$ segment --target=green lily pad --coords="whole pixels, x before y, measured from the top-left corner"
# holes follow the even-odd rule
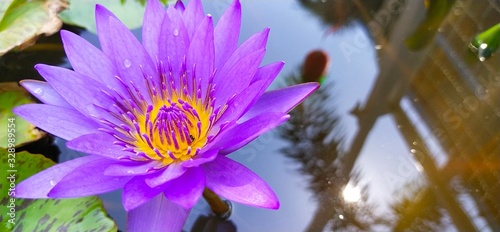
[[[116,0],[112,1],[106,0],[87,0],[83,1],[79,0],[71,0],[69,8],[59,14],[59,15],[63,22],[68,24],[82,27],[96,34],[95,17],[95,5],[99,4],[105,7],[112,12],[130,29],[135,29],[142,26],[142,21],[145,9],[145,1],[141,0],[122,0],[120,1]],[[161,2],[166,2],[165,0]]]
[[[21,152],[13,155],[4,149],[0,149],[1,164],[2,166],[0,174],[0,196],[1,200],[0,217],[0,231],[117,231],[117,227],[113,220],[108,218],[101,201],[96,197],[91,197],[67,199],[20,199],[11,197],[15,192],[15,186],[21,181],[55,164],[54,162],[41,155],[34,155],[27,152]]]
[[[42,34],[50,35],[56,32],[61,28],[62,24],[61,20],[56,16],[62,9],[66,8],[67,3],[63,0],[34,0],[30,1],[22,0],[2,0],[2,4],[0,4],[0,56],[4,54],[8,51],[16,47],[23,48],[32,45],[38,36]]]
[[[9,148],[9,144],[13,144],[17,147],[29,142],[36,141],[46,134],[45,133],[35,128],[35,126],[14,114],[11,110],[17,106],[34,102],[29,98],[29,93],[15,82],[8,82],[4,83],[0,83],[0,102],[3,102],[0,105],[0,128],[8,129],[8,133],[0,133],[0,147]]]

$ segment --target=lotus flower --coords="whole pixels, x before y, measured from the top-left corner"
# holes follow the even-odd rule
[[[122,203],[128,214],[127,227],[129,231],[180,231],[189,213],[206,188],[231,201],[263,208],[278,209],[279,202],[269,185],[254,173],[241,164],[225,156],[247,144],[263,133],[279,125],[289,117],[287,113],[319,86],[315,83],[308,83],[263,93],[284,66],[282,61],[259,67],[264,56],[269,29],[256,33],[238,47],[238,41],[241,19],[241,6],[238,0],[234,1],[221,17],[214,29],[212,16],[204,14],[200,0],[192,0],[186,7],[179,1],[166,9],[156,0],[149,0],[147,4],[143,24],[142,45],[133,35],[111,12],[101,6],[96,5],[96,21],[101,50],[71,32],[60,31],[67,56],[74,70],[40,64],[34,66],[47,82],[27,80],[20,83],[44,104],[23,105],[15,109],[15,113],[42,129],[66,140],[68,147],[88,155],[56,165],[33,176],[18,185],[16,196],[24,198],[64,198],[88,196],[123,188]]]

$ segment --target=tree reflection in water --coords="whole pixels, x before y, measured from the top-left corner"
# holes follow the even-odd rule
[[[328,226],[328,230],[339,231],[372,231],[374,227],[381,224],[385,221],[375,215],[375,205],[367,203],[367,187],[360,188],[360,198],[355,202],[348,202],[343,196],[344,187],[348,184],[345,180],[350,180],[349,184],[357,187],[361,173],[355,171],[347,178],[338,175],[342,165],[341,158],[343,154],[342,145],[343,137],[339,129],[338,119],[333,109],[327,103],[333,100],[326,90],[332,86],[327,83],[292,111],[290,120],[279,128],[280,135],[290,143],[282,152],[287,156],[301,164],[299,171],[304,175],[309,177],[309,188],[314,194],[318,207],[306,231],[321,231]],[[303,82],[298,75],[289,75],[287,79],[288,84]]]
[[[392,226],[394,231],[445,231],[443,210],[435,196],[430,189],[425,187],[429,184],[424,182],[421,178],[412,182],[407,183],[403,190],[398,194],[401,199],[394,201],[391,207],[396,220],[394,222]],[[416,199],[424,204],[418,205],[416,203]]]
[[[356,107],[354,112],[358,118],[359,130],[342,166],[345,177],[351,171],[368,134],[379,117],[385,115],[391,115],[403,138],[414,162],[420,166],[424,181],[408,183],[400,192],[392,204],[394,215],[391,228],[396,231],[438,231],[454,229],[461,231],[500,231],[500,204],[498,196],[500,192],[499,157],[500,126],[499,99],[498,57],[492,57],[480,63],[465,50],[471,39],[480,31],[497,23],[500,17],[500,9],[496,1],[447,0],[433,1],[384,0],[379,7],[371,7],[362,0],[298,0],[306,9],[314,14],[335,31],[341,26],[350,24],[355,18],[366,25],[377,48],[379,67],[379,74],[364,106]],[[412,116],[401,107],[404,98],[416,114]],[[418,128],[427,127],[435,138],[429,140]],[[428,146],[437,141],[442,151],[431,151]],[[446,158],[445,164],[438,164],[435,159],[436,154]],[[467,110],[467,105],[474,106]]]
[[[299,0],[300,4],[311,12],[323,22],[326,26],[331,27],[333,31],[343,26],[351,24],[356,20],[365,20],[372,17],[381,6],[384,0]]]

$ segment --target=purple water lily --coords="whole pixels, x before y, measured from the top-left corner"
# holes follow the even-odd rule
[[[123,188],[122,202],[128,214],[128,231],[180,231],[189,212],[206,188],[231,201],[264,208],[277,209],[279,205],[278,199],[269,186],[253,172],[226,156],[283,122],[289,117],[287,113],[319,86],[314,82],[263,93],[284,65],[282,61],[259,67],[264,56],[269,28],[255,34],[238,47],[241,18],[241,6],[237,0],[228,8],[214,28],[211,15],[205,15],[200,0],[193,0],[185,7],[180,1],[166,10],[157,0],[147,1],[141,44],[133,35],[111,12],[101,6],[96,6],[96,21],[101,50],[71,32],[60,31],[67,56],[74,70],[40,64],[35,67],[47,82],[27,80],[20,83],[44,104],[23,105],[15,109],[15,113],[42,129],[66,140],[69,148],[89,154],[54,166],[31,177],[18,185],[16,196],[24,198],[62,198],[88,196]]]

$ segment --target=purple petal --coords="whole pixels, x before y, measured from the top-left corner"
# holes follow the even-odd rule
[[[96,17],[96,25],[99,39],[102,51],[109,57],[110,57],[118,70],[122,79],[127,80],[128,85],[130,81],[134,83],[148,101],[150,100],[148,96],[142,70],[143,69],[147,75],[157,75],[156,69],[152,65],[151,59],[143,47],[134,36],[119,20],[116,16],[104,7],[100,5],[96,5],[96,9],[95,13]]]
[[[63,99],[57,91],[51,86],[46,82],[35,80],[23,80],[19,83],[39,100],[46,104],[67,108],[74,109],[67,101]]]
[[[16,188],[15,196],[21,198],[48,198],[48,194],[53,187],[64,177],[74,170],[76,168],[87,163],[92,162],[98,160],[102,160],[102,158],[97,156],[84,156],[53,166],[38,173],[26,179],[17,185]]]
[[[49,133],[67,140],[73,139],[85,134],[93,133],[97,131],[99,126],[96,122],[86,117],[76,110],[44,104],[25,104],[27,105],[22,105],[13,109],[14,113],[45,131]]]
[[[228,122],[235,121],[245,112],[247,108],[253,104],[264,91],[266,89],[262,86],[267,83],[263,81],[259,81],[252,84],[237,95],[233,98],[229,100],[228,104],[226,109],[220,118],[216,122],[212,128],[210,134],[216,134],[214,133],[220,130],[220,126]]]
[[[231,68],[222,71],[217,74],[214,79],[214,82],[216,85],[214,96],[217,100],[217,104],[221,105],[225,104],[230,97],[239,93],[244,89],[248,87],[254,75],[258,69],[261,62],[265,54],[265,49],[262,49],[255,51],[244,57],[237,62]]]
[[[161,24],[166,13],[164,8],[161,3],[157,0],[148,0],[146,5],[146,9],[144,14],[142,34],[142,43],[145,49],[150,55],[152,60],[155,61],[158,56],[159,39],[161,30],[161,27],[157,26]]]
[[[181,231],[187,219],[190,210],[185,209],[181,206],[166,199],[163,194],[159,194],[148,202],[128,212],[127,217],[127,231],[135,232],[146,231],[150,231],[177,232]]]
[[[148,102],[151,101],[146,83],[144,78],[151,76],[156,77],[158,76],[158,72],[150,56],[144,48],[126,26],[117,19],[113,18],[109,18],[110,31],[103,36],[113,41],[113,45],[112,49],[113,53],[113,59],[122,79],[133,83],[127,83],[127,84],[136,86],[139,91]]]
[[[145,181],[149,186],[153,188],[159,186],[180,176],[185,173],[187,169],[183,167],[180,163],[173,163],[169,165],[164,169],[164,170],[149,176],[149,177],[145,179]]]
[[[115,190],[123,187],[132,177],[121,177],[104,175],[104,171],[107,167],[116,163],[118,161],[102,158],[81,165],[65,175],[52,189],[49,193],[48,196],[52,198],[64,198],[79,197],[99,194]]]
[[[162,162],[154,161],[147,162],[137,161],[133,161],[131,162],[120,164],[115,164],[111,165],[105,169],[104,174],[104,175],[115,176],[131,176],[151,174],[155,167],[160,166]]]
[[[148,201],[162,192],[163,187],[152,188],[147,185],[144,181],[144,177],[134,177],[124,186],[122,196],[122,203],[124,207],[127,212],[136,208]]]
[[[220,156],[212,162],[202,166],[205,173],[207,184],[206,182],[207,187],[219,195],[229,200],[248,205],[265,208],[274,209],[279,209],[279,202],[275,194],[267,183],[249,169],[237,162],[222,156]]]
[[[212,17],[207,16],[202,22],[192,39],[191,43],[188,50],[187,61],[187,66],[189,69],[196,65],[195,73],[195,77],[197,82],[201,80],[201,84],[202,96],[205,96],[207,89],[209,76],[213,73],[214,69],[214,35]],[[190,77],[189,79],[190,87],[187,89],[192,89],[192,81]]]
[[[230,56],[224,64],[221,63],[222,67],[218,66],[217,67],[221,72],[235,65],[235,63],[244,57],[257,50],[265,49],[270,29],[267,28],[260,32],[253,35],[241,44]]]
[[[165,186],[164,193],[166,198],[171,201],[182,206],[186,209],[190,209],[194,206],[201,196],[205,186],[205,177],[202,168],[198,167],[188,169],[183,175],[169,182]]]
[[[229,58],[237,48],[241,24],[241,5],[239,0],[235,0],[224,13],[221,17],[217,24],[215,28],[215,36],[214,40],[215,48],[215,67],[221,67]]]
[[[246,88],[252,80],[265,53],[265,47],[269,32],[268,28],[263,31],[252,36],[247,40],[236,50],[219,70],[214,77],[214,83],[218,86],[215,91],[214,95],[219,105],[224,105],[229,98]]]
[[[181,65],[187,53],[188,47],[190,42],[182,17],[179,12],[172,7],[169,7],[161,25],[161,30],[159,41],[159,43],[163,45],[159,47],[159,59],[164,65],[167,71],[171,67],[175,82],[179,87],[179,78],[181,70]]]
[[[110,89],[115,89],[120,93],[129,96],[126,90],[114,76],[118,76],[118,72],[110,59],[101,51],[79,36],[69,31],[61,30],[61,36],[66,54],[70,62],[72,67],[75,71],[91,78],[104,85],[108,85]]]
[[[257,81],[263,80],[267,83],[266,88],[267,88],[278,75],[279,73],[282,69],[285,63],[281,61],[273,63],[264,66],[258,69],[251,82],[252,83],[256,82]]]
[[[174,4],[175,9],[177,9],[180,13],[184,13],[185,9],[185,7],[182,1],[181,0],[177,0],[175,6]]]
[[[111,58],[113,55],[113,50],[114,44],[113,46],[114,41],[109,34],[110,29],[109,20],[111,18],[119,19],[115,16],[115,15],[103,6],[98,4],[97,4],[95,8],[95,17],[97,33],[102,51]]]
[[[283,62],[276,62],[265,66],[258,69],[257,72],[253,78],[252,84],[241,92],[228,102],[227,108],[224,113],[213,126],[210,134],[214,134],[218,132],[220,128],[219,127],[223,124],[231,121],[236,120],[243,114],[250,109],[250,106],[252,106],[264,92],[278,74],[282,68],[284,64]]]
[[[107,134],[99,132],[100,133],[95,133],[84,135],[67,142],[66,146],[71,149],[89,154],[96,155],[116,160],[120,160],[124,158],[132,156],[134,154],[128,151],[124,151],[123,147],[114,144],[117,140],[113,137]]]
[[[218,152],[218,149],[210,149],[212,150],[203,151],[199,154],[191,159],[190,159],[186,161],[182,162],[182,166],[186,168],[197,167],[202,164],[213,161],[217,156]]]
[[[38,71],[57,92],[71,105],[77,110],[88,116],[93,116],[100,115],[102,111],[100,111],[93,103],[98,103],[102,106],[108,106],[113,104],[112,100],[100,90],[108,90],[104,85],[88,77],[76,72],[63,68],[41,64],[37,64],[35,67]]]
[[[241,124],[235,126],[219,136],[217,139],[217,144],[221,149],[220,154],[228,154],[240,148],[249,143],[262,134],[272,129],[288,119],[289,115],[282,113],[268,112],[255,117]]]
[[[266,112],[276,112],[287,113],[301,102],[314,91],[319,87],[319,83],[306,83],[302,84],[296,85],[268,92],[262,95],[262,96],[247,113],[246,112],[238,122],[243,122],[258,115],[262,114]]]
[[[201,0],[191,0],[188,4],[183,14],[183,19],[189,38],[193,38],[193,36],[204,17],[204,13],[203,8],[201,2]]]

